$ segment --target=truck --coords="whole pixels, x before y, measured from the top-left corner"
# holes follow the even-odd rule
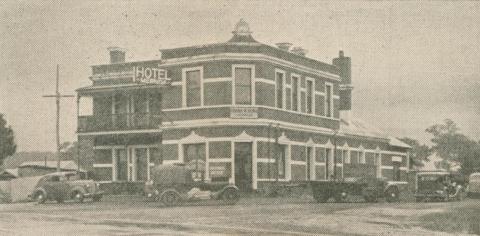
[[[309,181],[314,199],[319,203],[324,203],[333,198],[337,202],[346,202],[350,195],[362,196],[366,202],[377,202],[379,198],[383,198],[388,202],[398,202],[400,199],[400,194],[407,188],[408,182],[398,181],[389,181],[384,178],[363,177],[359,178],[350,178],[326,180],[319,180]]]

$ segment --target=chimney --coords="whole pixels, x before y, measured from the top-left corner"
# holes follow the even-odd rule
[[[352,103],[352,93],[353,87],[351,81],[351,57],[344,57],[344,52],[340,49],[338,57],[333,59],[332,64],[338,67],[340,74],[340,80],[341,78],[340,87],[340,114],[341,118],[348,122],[350,119],[351,114],[350,114]]]
[[[290,51],[293,53],[298,55],[305,56],[307,52],[307,50],[302,48],[303,47],[295,47]]]
[[[121,63],[125,62],[126,49],[125,49],[118,47],[108,47],[108,48],[110,55],[110,63],[112,64],[117,63]]]
[[[289,51],[289,50],[292,45],[292,43],[286,42],[282,42],[280,43],[276,43],[276,46],[280,49],[285,51]]]

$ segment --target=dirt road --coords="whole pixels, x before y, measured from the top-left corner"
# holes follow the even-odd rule
[[[243,199],[235,206],[220,205],[216,202],[202,202],[170,208],[164,207],[157,203],[145,203],[139,198],[111,198],[99,203],[87,202],[83,204],[67,203],[49,203],[42,205],[31,203],[0,205],[0,235],[226,235],[384,235],[437,235],[441,233],[421,228],[420,217],[429,214],[443,212],[460,205],[479,204],[471,201],[444,203],[398,203],[394,204],[382,203],[371,204],[363,203],[335,203],[317,204],[308,199],[291,201],[283,199]]]

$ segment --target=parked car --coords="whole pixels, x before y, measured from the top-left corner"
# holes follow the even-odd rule
[[[66,200],[74,200],[77,202],[82,203],[86,198],[90,198],[94,201],[100,201],[104,192],[99,189],[99,184],[91,180],[82,180],[80,176],[77,172],[55,172],[44,176],[39,180],[30,197],[31,198],[41,204],[46,202],[48,200],[54,200],[60,203]]]
[[[476,172],[478,173],[474,173],[470,174],[469,179],[469,184],[467,190],[467,196],[470,198],[480,198],[480,172]]]
[[[206,182],[201,179],[197,179],[198,175],[184,165],[158,165],[152,169],[152,178],[150,181],[146,182],[144,192],[148,200],[153,201],[160,201],[167,206],[173,206],[185,201],[206,200],[210,199],[223,200],[226,204],[233,205],[238,201],[240,196],[238,188],[234,185],[227,182]]]
[[[442,201],[461,200],[463,196],[465,180],[461,176],[453,174],[449,172],[445,171],[437,171],[435,172],[420,172],[416,174],[415,197],[417,202],[430,201]]]
[[[341,180],[324,180],[310,181],[314,198],[318,202],[326,202],[333,197],[336,202],[345,202],[349,195],[354,195],[363,196],[366,202],[376,202],[380,198],[384,198],[388,202],[396,202],[400,200],[400,195],[407,187],[408,183],[401,181],[389,181],[383,178],[372,178],[365,177],[361,178],[349,178]]]

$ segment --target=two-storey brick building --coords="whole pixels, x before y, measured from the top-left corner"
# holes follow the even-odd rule
[[[232,39],[223,43],[161,50],[161,58],[148,61],[125,62],[125,51],[118,48],[110,48],[111,64],[93,66],[92,85],[77,90],[80,101],[87,96],[94,102],[91,116],[79,116],[78,136],[83,166],[91,171],[98,180],[109,182],[143,182],[149,179],[151,166],[164,163],[182,163],[193,164],[198,171],[198,177],[206,181],[230,181],[245,189],[257,189],[270,182],[353,177],[368,175],[393,179],[404,179],[408,170],[408,146],[379,132],[350,117],[352,84],[350,58],[344,56],[343,52],[329,64],[306,57],[305,50],[298,48],[289,51],[291,44],[281,43],[274,47],[257,42],[252,36],[247,23],[242,20],[236,25]]]

